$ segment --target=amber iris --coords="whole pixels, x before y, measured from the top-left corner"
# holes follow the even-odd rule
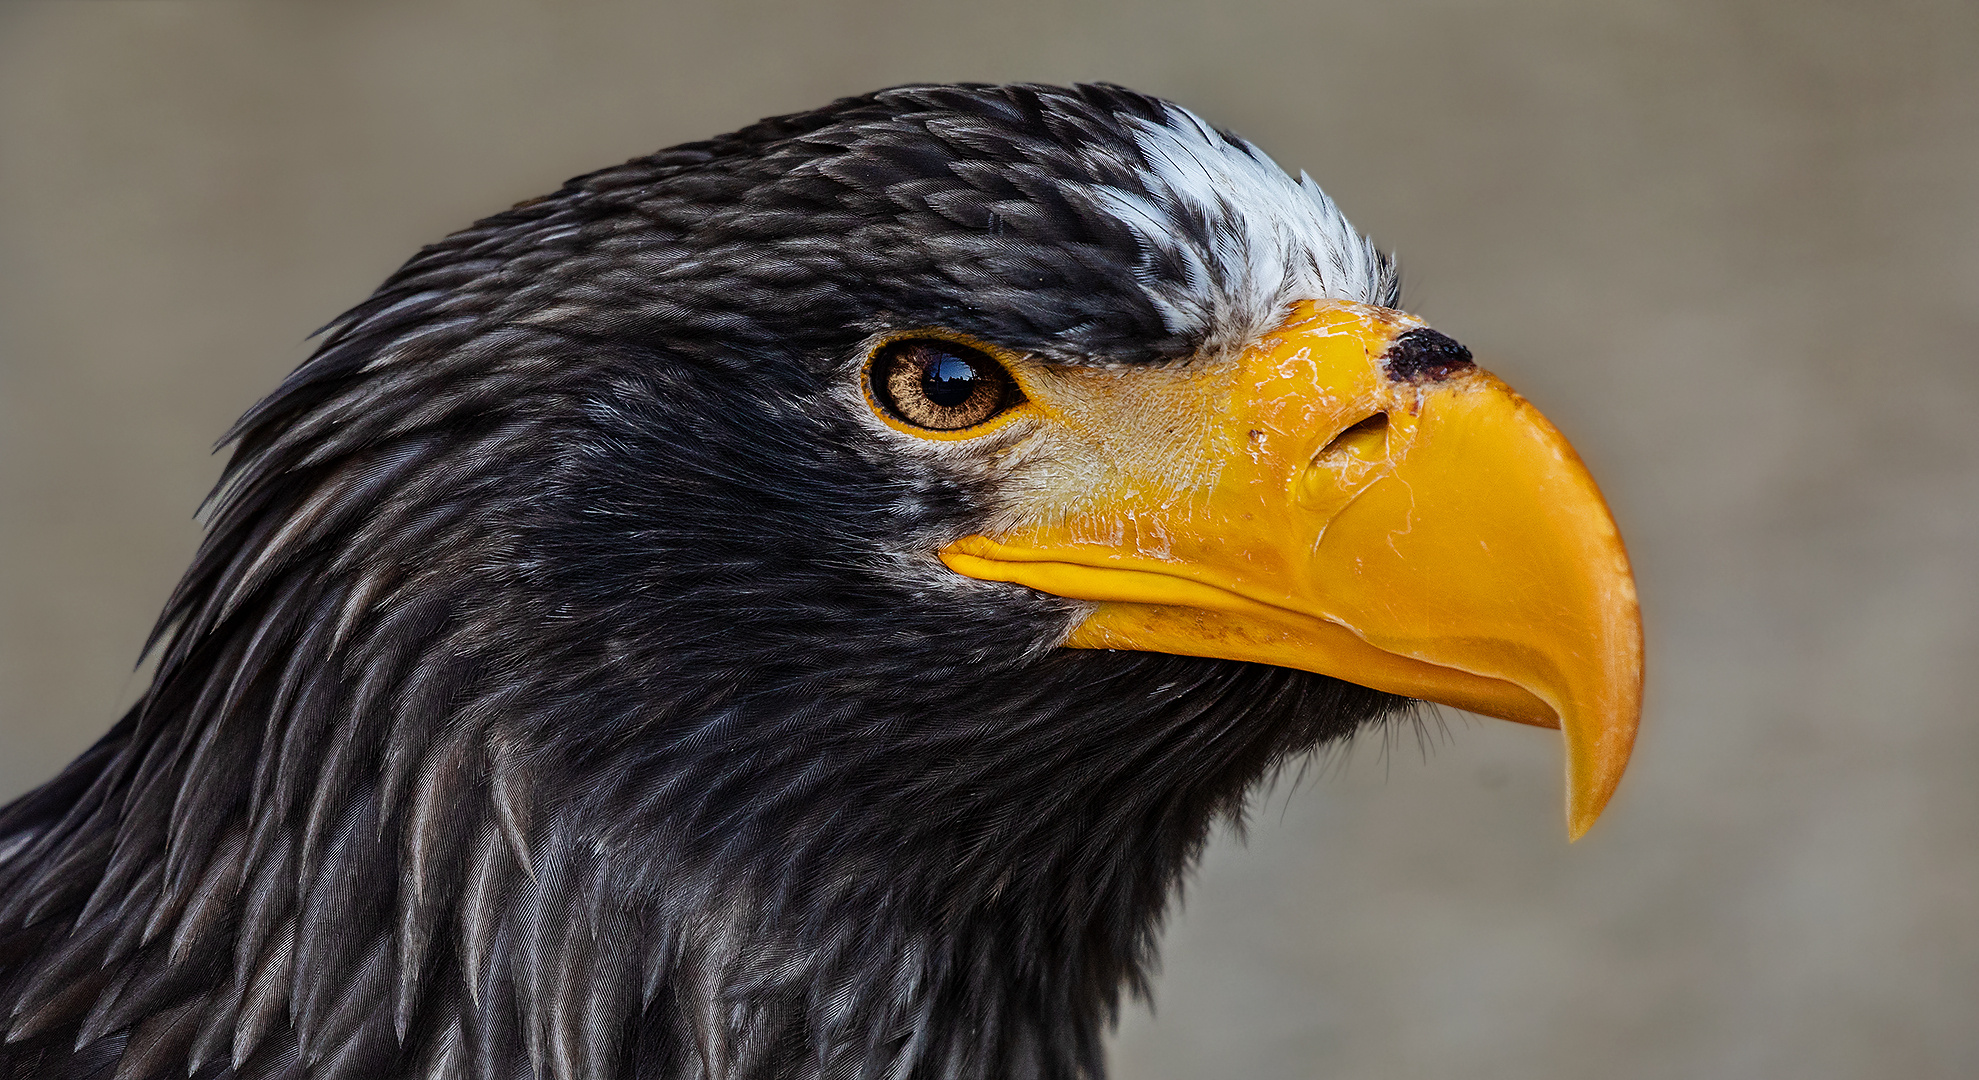
[[[937,339],[915,339],[889,343],[874,357],[870,379],[874,395],[894,417],[910,425],[935,431],[959,431],[982,424],[1023,400],[1014,380],[995,359],[965,345]]]

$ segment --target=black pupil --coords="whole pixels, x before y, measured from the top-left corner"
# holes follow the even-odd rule
[[[927,366],[922,381],[922,388],[929,401],[942,408],[955,408],[967,402],[976,389],[978,374],[974,366],[966,360],[946,354],[936,359]]]

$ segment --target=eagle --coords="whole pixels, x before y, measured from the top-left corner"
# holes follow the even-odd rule
[[[1622,775],[1640,711],[1641,627],[1626,553],[1596,485],[1559,432],[1451,338],[1398,309],[1398,272],[1313,183],[1177,105],[1116,86],[958,85],[893,87],[589,173],[426,247],[321,334],[320,348],[237,423],[203,543],[152,633],[155,677],[120,723],[57,777],[0,811],[0,1076],[23,1080],[751,1080],[755,1078],[1098,1078],[1121,1001],[1147,995],[1164,911],[1212,832],[1281,768],[1433,702],[1562,731],[1570,833],[1591,825]]]

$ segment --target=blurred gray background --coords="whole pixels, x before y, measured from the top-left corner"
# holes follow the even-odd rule
[[[1260,805],[1247,840],[1219,839],[1169,933],[1156,1011],[1130,1009],[1112,1051],[1120,1078],[1979,1077],[1979,730],[1970,701],[1979,623],[1979,4],[1706,2],[1076,3],[208,3],[0,3],[0,798],[35,785],[96,737],[136,693],[140,641],[197,541],[191,512],[219,469],[212,439],[305,354],[304,335],[353,303],[420,244],[588,169],[850,93],[910,80],[1109,79],[1175,98],[1314,175],[1407,271],[1408,302],[1535,401],[1574,439],[1608,492],[1636,560],[1650,637],[1649,703],[1633,768],[1603,822],[1579,845],[1563,841],[1560,753],[1552,734],[1454,715],[1430,748],[1372,745]]]

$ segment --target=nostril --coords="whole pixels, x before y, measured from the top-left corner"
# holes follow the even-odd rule
[[[1385,457],[1389,419],[1384,411],[1367,417],[1347,428],[1329,442],[1320,452],[1316,460],[1343,454],[1347,454],[1363,460],[1375,460]]]
[[[1400,335],[1382,357],[1392,378],[1409,381],[1442,379],[1473,366],[1471,353],[1467,348],[1445,334],[1429,328],[1418,328]]]

